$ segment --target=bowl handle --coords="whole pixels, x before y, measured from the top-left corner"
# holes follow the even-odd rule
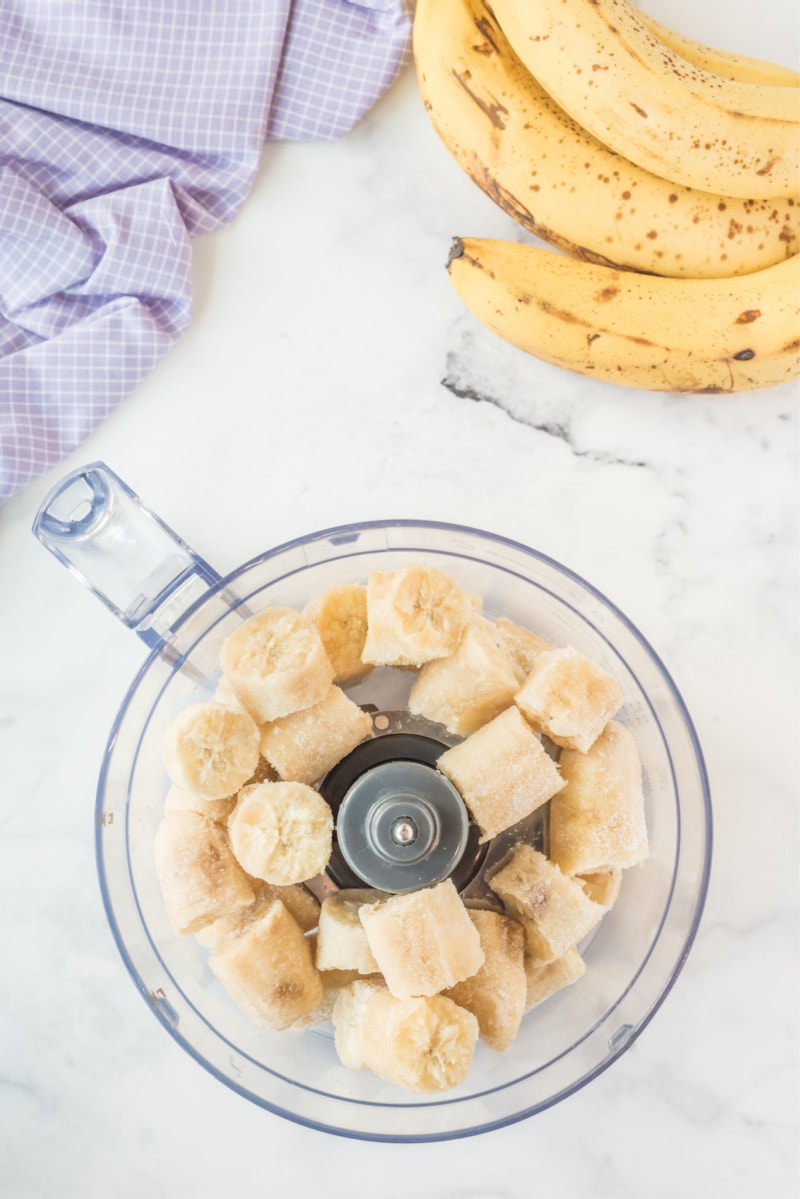
[[[101,460],[84,465],[62,478],[46,496],[31,527],[38,540],[107,607],[151,648],[164,647],[174,626],[195,603],[221,582],[221,576],[145,505],[126,483]]]

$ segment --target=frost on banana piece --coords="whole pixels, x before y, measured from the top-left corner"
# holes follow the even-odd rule
[[[167,812],[157,829],[155,839],[155,865],[168,917],[175,934],[184,935],[196,932],[222,916],[248,906],[254,902],[255,894],[245,873],[232,854],[225,831],[220,825],[191,810]]]
[[[423,666],[411,689],[408,706],[410,712],[442,724],[452,733],[465,736],[475,731],[510,705],[519,686],[519,678],[509,651],[490,621],[481,616],[474,616],[468,625],[456,649],[451,655],[429,662]]]
[[[618,897],[622,881],[622,869],[613,869],[606,871],[600,871],[574,875],[576,881],[580,884],[587,895],[592,901],[599,904],[607,911],[612,907]]]
[[[519,684],[523,682],[529,675],[540,653],[551,650],[553,646],[533,631],[512,622],[506,618],[500,617],[494,623],[499,637],[509,651]]]
[[[235,796],[214,800],[208,800],[172,785],[168,791],[164,803],[164,811],[195,811],[210,820],[224,823],[235,806],[236,800]]]
[[[532,671],[515,697],[516,704],[534,728],[545,733],[557,745],[586,752],[622,704],[622,693],[617,681],[597,665],[577,652],[573,647],[567,647],[543,652],[535,660]]]
[[[550,857],[566,874],[586,874],[624,868],[637,864],[648,856],[648,842],[640,759],[634,738],[626,727],[612,720],[586,754],[564,749],[559,764],[566,784],[550,805]]]
[[[489,879],[489,884],[502,901],[508,912],[519,920],[525,930],[527,954],[533,962],[542,965],[555,961],[579,943],[604,914],[605,909],[588,898],[580,884],[566,875],[542,854],[527,845],[520,845],[515,849],[507,863]]]
[[[486,910],[469,910],[469,916],[478,931],[485,958],[484,964],[475,974],[445,991],[445,995],[461,1007],[473,1013],[478,1021],[480,1039],[493,1050],[501,1052],[509,1047],[516,1036],[526,1005],[527,984],[524,964],[525,934],[520,923],[499,913]]]
[[[372,904],[389,898],[384,892],[366,888],[353,888],[338,891],[325,897],[320,908],[315,960],[318,970],[352,970],[365,976],[379,971],[378,964],[370,948],[364,927],[359,917],[359,911],[364,904]]]
[[[478,1021],[475,1016],[443,995],[400,999],[385,990],[379,990],[368,1001],[363,1012],[362,1039],[364,1065],[385,1080],[415,1092],[432,1093],[452,1088],[465,1080],[470,1069],[479,1031]]]
[[[243,706],[260,725],[319,702],[332,684],[334,672],[316,625],[308,618],[289,608],[273,607],[265,609],[242,623],[222,644],[220,658],[223,674],[230,683]]]
[[[163,761],[171,782],[181,790],[207,800],[217,800],[231,797],[244,783],[257,767],[259,735],[257,726],[246,712],[211,701],[192,704],[183,709],[166,729],[162,744]]]
[[[195,935],[199,944],[210,949],[216,949],[226,940],[239,935],[249,923],[260,917],[275,900],[279,899],[295,919],[305,933],[317,927],[320,908],[320,903],[312,893],[300,884],[285,886],[275,886],[259,879],[247,876],[255,896],[255,902],[246,908],[238,908],[199,930]]]
[[[278,886],[285,886],[306,881],[320,874],[326,868],[332,849],[333,818],[330,808],[318,792],[304,784],[293,782],[267,782],[243,788],[228,822],[231,845],[237,860],[248,874]]]
[[[544,965],[539,964],[536,960],[526,955],[524,966],[526,986],[525,1012],[529,1011],[534,1006],[564,987],[576,981],[586,972],[586,965],[574,946],[565,954],[554,962]]]
[[[238,1007],[258,1025],[278,1031],[288,1028],[316,1007],[322,998],[323,988],[319,974],[313,963],[310,946],[301,928],[280,900],[271,903],[263,914],[248,924],[240,935],[225,941],[211,956],[209,965]]]
[[[539,738],[516,708],[512,706],[438,758],[438,768],[456,787],[481,830],[481,840],[486,841],[525,818],[548,800],[564,785],[558,768],[544,749]]]
[[[370,717],[337,686],[331,686],[321,701],[309,707],[261,726],[260,752],[282,779],[311,784],[323,776],[373,731]]]
[[[483,965],[484,957],[478,932],[452,881],[448,879],[443,882],[417,891],[395,895],[379,903],[362,905],[359,909],[359,917],[365,930],[369,947],[390,991],[398,998],[433,995],[474,974]]]
[[[319,631],[325,650],[334,670],[334,681],[341,684],[350,683],[369,673],[372,667],[363,661],[362,657],[367,631],[367,588],[361,584],[345,584],[332,588],[311,600],[303,610],[303,614],[313,621]]]
[[[473,599],[447,574],[433,566],[411,565],[395,571],[369,573],[367,587],[367,634],[362,656],[365,663],[377,665],[406,666],[418,667],[431,660],[445,657],[453,653],[474,611]]]
[[[365,1066],[364,1032],[366,1011],[372,1000],[378,993],[386,991],[386,986],[382,978],[355,980],[344,986],[335,999],[332,1014],[336,1052],[343,1065],[350,1069],[361,1069]]]

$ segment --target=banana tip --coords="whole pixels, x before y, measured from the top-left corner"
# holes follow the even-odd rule
[[[446,266],[449,270],[450,265],[454,259],[461,257],[464,253],[464,248],[463,243],[460,238],[456,237],[452,241],[447,259]]]

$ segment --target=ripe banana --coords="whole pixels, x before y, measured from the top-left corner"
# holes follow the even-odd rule
[[[367,630],[367,610],[366,587],[358,584],[344,584],[328,590],[310,601],[303,610],[303,614],[313,620],[319,631],[327,654],[334,668],[334,680],[338,683],[349,683],[361,677],[370,671],[371,667],[361,659]]]
[[[514,345],[546,361],[587,376],[637,388],[675,392],[729,393],[772,386],[800,376],[800,255],[758,272],[730,279],[679,280],[622,271],[579,261],[549,250],[497,240],[457,239],[448,264],[451,281],[464,303],[489,329]]]
[[[244,871],[235,859],[222,826],[191,810],[167,812],[156,830],[154,853],[156,869],[168,917],[174,932],[179,935],[195,933],[222,917],[248,907],[255,901],[255,893]]]
[[[331,854],[333,822],[332,813],[324,799],[312,788],[304,784],[292,782],[268,782],[245,787],[240,791],[237,804],[228,822],[231,846],[236,859],[249,875],[280,887],[311,880],[325,869]]]
[[[495,911],[470,910],[470,918],[478,930],[485,957],[484,965],[472,976],[445,992],[446,996],[475,1016],[478,1021],[480,1039],[494,1051],[503,1052],[511,1045],[517,1033],[526,1005],[527,987],[524,963],[525,937],[524,930],[518,922]]]
[[[791,198],[746,200],[714,195],[670,182],[616,154],[569,116],[528,72],[510,46],[486,0],[418,0],[414,28],[414,47],[420,90],[433,126],[457,162],[481,189],[524,228],[578,258],[676,277],[717,277],[751,272],[784,259],[799,248],[800,204]]]
[[[522,714],[537,731],[545,733],[555,744],[587,752],[622,704],[622,692],[616,679],[570,646],[547,651],[539,655],[529,676],[515,697],[515,701]]]
[[[697,42],[680,33],[669,28],[641,9],[637,9],[639,19],[659,40],[684,59],[706,71],[726,79],[762,85],[800,87],[800,74],[789,67],[707,46]]]
[[[378,966],[369,948],[364,928],[359,918],[359,909],[365,904],[373,904],[387,898],[385,893],[373,889],[353,888],[338,891],[325,897],[320,908],[315,956],[316,967],[322,971],[335,970],[352,970],[364,975],[377,973]]]
[[[180,790],[204,800],[222,800],[232,795],[253,775],[259,760],[259,731],[251,717],[242,710],[210,701],[188,705],[171,723],[164,734],[162,749],[164,764],[172,783]]]
[[[473,612],[473,601],[452,578],[435,566],[411,565],[395,571],[373,572],[369,575],[367,587],[367,608],[368,624],[363,656],[366,663],[401,666],[419,666],[433,659],[446,657],[454,651]]]
[[[308,707],[263,725],[260,732],[260,753],[282,779],[311,784],[322,777],[338,762],[372,732],[372,719],[336,685],[330,687],[321,701]]]
[[[535,5],[521,0],[492,0],[493,10],[512,47],[539,82],[571,116],[618,153],[666,179],[711,192],[749,199],[800,193],[800,93],[796,87],[765,86],[723,79],[683,59],[653,35],[629,0],[536,0]]]
[[[398,999],[387,991],[377,990],[366,1005],[363,1030],[364,1065],[382,1078],[415,1092],[433,1093],[454,1087],[465,1080],[470,1069],[480,1029],[476,1017],[443,995]]]

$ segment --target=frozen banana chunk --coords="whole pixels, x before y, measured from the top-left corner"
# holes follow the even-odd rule
[[[540,653],[551,650],[553,646],[533,631],[500,616],[495,623],[498,634],[509,651],[519,683],[523,682],[530,673]]]
[[[410,691],[408,706],[410,712],[442,724],[452,733],[465,736],[475,731],[510,705],[520,683],[509,653],[498,637],[494,625],[483,616],[474,616],[468,625],[456,649],[451,655],[427,663],[422,668]]]
[[[365,1064],[364,1033],[366,1012],[377,994],[386,991],[385,983],[378,977],[351,981],[341,989],[335,999],[332,1014],[336,1052],[343,1065],[350,1069],[362,1069]]]
[[[238,861],[248,874],[278,886],[285,886],[306,881],[320,874],[326,868],[332,849],[333,818],[329,806],[318,792],[304,784],[293,782],[265,782],[243,788],[228,822],[231,846]]]
[[[196,933],[196,940],[206,948],[217,949],[226,939],[239,935],[247,924],[260,917],[275,900],[279,899],[295,919],[305,933],[317,927],[321,904],[312,893],[299,883],[281,887],[247,876],[255,896],[255,902],[246,908],[238,908],[233,912],[219,918]]]
[[[622,694],[618,683],[612,676],[571,647],[542,652],[535,660],[532,671],[515,697],[515,702],[533,727],[545,733],[557,745],[586,752],[621,706]]]
[[[351,983],[361,981],[377,982],[382,986],[384,985],[379,975],[361,976],[355,971],[337,970],[320,971],[323,993],[319,1004],[311,1011],[293,1023],[292,1028],[300,1031],[332,1022],[334,1009],[339,996]]]
[[[341,684],[351,683],[368,673],[373,668],[362,660],[367,631],[367,588],[360,584],[344,584],[330,589],[312,599],[303,610],[303,614],[312,620],[319,631],[326,652],[333,666],[335,682]]]
[[[478,932],[452,881],[448,879],[441,883],[412,892],[397,895],[378,903],[362,905],[359,909],[359,917],[365,930],[369,947],[390,991],[398,998],[436,994],[475,973],[483,965],[484,957]]]
[[[475,909],[468,913],[478,931],[485,958],[484,964],[474,975],[445,991],[445,995],[461,1007],[473,1013],[478,1021],[480,1039],[494,1051],[504,1052],[515,1039],[526,1004],[527,984],[524,964],[525,946],[525,933],[519,922],[496,912]]]
[[[255,896],[249,880],[232,853],[223,827],[191,809],[167,812],[156,831],[154,850],[156,870],[171,926],[178,935],[194,933],[221,917],[253,903]]]
[[[367,578],[367,633],[362,657],[367,664],[418,667],[430,660],[445,657],[454,652],[474,610],[473,601],[452,578],[435,566],[411,565],[395,571],[373,572]]]
[[[552,994],[580,978],[586,972],[586,965],[574,947],[556,961],[541,966],[535,959],[526,956],[525,961],[526,991],[525,1010],[526,1012]]]
[[[621,887],[622,879],[622,869],[612,869],[607,871],[602,871],[574,875],[575,879],[583,888],[585,892],[592,901],[601,905],[605,910],[609,910],[616,901]]]
[[[433,1093],[449,1089],[464,1081],[470,1070],[479,1030],[478,1021],[473,1014],[442,995],[400,999],[384,990],[375,994],[364,1008],[362,1041],[364,1064],[379,1077],[414,1092]]]
[[[370,717],[337,686],[331,686],[323,698],[316,704],[263,725],[261,729],[260,752],[282,779],[311,784],[324,775],[373,731]]]
[[[530,846],[520,845],[515,849],[507,863],[491,876],[488,883],[502,901],[510,915],[518,919],[525,929],[527,954],[534,963],[542,965],[555,961],[583,939],[604,914],[604,909],[589,899],[578,882],[562,873],[556,865]]]
[[[230,797],[240,788],[254,771],[258,761],[259,732],[255,723],[246,712],[211,701],[190,704],[167,726],[162,743],[163,761],[171,782],[180,790],[207,800],[217,800]]]
[[[649,852],[640,760],[634,736],[619,722],[611,721],[586,754],[571,750],[562,751],[560,765],[565,786],[550,806],[550,856],[565,873],[582,875],[628,867],[643,861]]]
[[[230,707],[241,708],[242,706],[230,680],[224,674],[218,679],[213,698],[214,701]]]
[[[208,800],[181,789],[173,785],[169,789],[165,798],[164,811],[195,811],[204,816],[208,819],[224,823],[235,806],[236,800],[235,796],[214,800]]]
[[[369,947],[365,930],[359,917],[359,911],[364,904],[372,904],[387,899],[387,895],[381,891],[365,888],[342,889],[327,896],[322,901],[316,945],[316,965],[319,970],[353,970],[362,975],[378,972],[379,967]]]
[[[515,707],[511,707],[442,755],[437,762],[438,768],[456,787],[481,831],[481,840],[485,842],[529,815],[548,800],[564,785],[557,766],[543,748],[539,738]]]
[[[289,608],[270,607],[244,621],[221,645],[220,660],[223,672],[243,706],[259,725],[315,704],[324,697],[333,681],[333,667],[327,656],[317,627],[309,618]]]
[[[312,960],[311,949],[302,930],[279,899],[271,903],[263,914],[248,924],[240,935],[225,941],[211,956],[209,965],[238,1007],[258,1025],[278,1031],[288,1028],[315,1008],[322,999],[322,982]]]

